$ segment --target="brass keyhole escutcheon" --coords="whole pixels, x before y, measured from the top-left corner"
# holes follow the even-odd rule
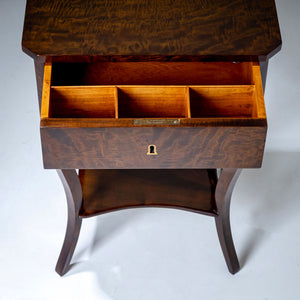
[[[149,144],[148,149],[147,155],[157,155],[156,145],[150,145]]]

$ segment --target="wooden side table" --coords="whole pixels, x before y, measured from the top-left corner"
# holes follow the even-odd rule
[[[34,58],[41,115],[41,137],[44,165],[45,169],[57,169],[65,189],[68,205],[68,222],[65,240],[55,270],[61,275],[67,273],[79,234],[82,218],[125,208],[150,206],[169,207],[188,210],[214,217],[220,242],[229,271],[234,274],[240,269],[232,238],[229,217],[231,194],[241,168],[260,168],[263,156],[267,127],[263,93],[267,71],[268,59],[281,48],[281,39],[274,0],[244,0],[192,1],[174,0],[147,1],[133,0],[124,1],[44,0],[27,0],[22,45],[25,52]]]

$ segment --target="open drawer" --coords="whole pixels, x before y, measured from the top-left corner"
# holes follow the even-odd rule
[[[71,169],[173,168],[245,168],[260,167],[263,155],[267,126],[259,64],[255,62],[234,63],[230,62],[132,62],[54,63],[45,63],[41,116],[41,135],[44,164],[44,168]]]

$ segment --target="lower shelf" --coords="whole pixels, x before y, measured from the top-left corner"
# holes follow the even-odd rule
[[[83,200],[80,212],[80,217],[88,217],[107,212],[126,208],[143,207],[149,206],[156,207],[167,207],[188,210],[212,216],[218,215],[215,200],[215,189],[217,181],[216,169],[201,169],[197,170],[175,169],[164,169],[162,170],[154,169],[138,170],[79,170],[79,176],[82,186],[83,196]]]

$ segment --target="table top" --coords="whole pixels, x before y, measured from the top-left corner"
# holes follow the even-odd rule
[[[41,56],[91,55],[112,56],[231,56],[270,56],[280,49],[281,39],[274,0],[153,0],[149,1],[140,0],[27,0],[22,45],[25,52],[34,57]]]

